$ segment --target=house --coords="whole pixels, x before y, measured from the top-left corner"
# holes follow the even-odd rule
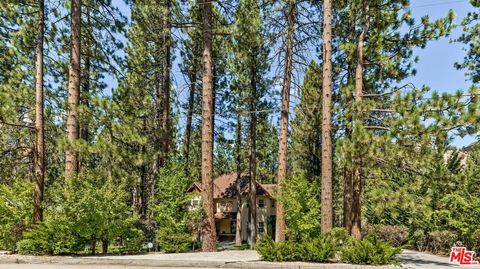
[[[237,195],[240,191],[241,199],[241,235],[242,241],[247,241],[248,234],[249,202],[248,204],[249,184],[249,176],[243,174],[238,181],[236,173],[228,173],[220,176],[214,179],[214,193],[213,191],[215,219],[218,241],[235,241],[237,222]],[[274,237],[275,231],[275,218],[276,212],[275,201],[273,194],[276,184],[262,184],[257,181],[256,188],[256,193],[257,235],[260,237],[267,235]],[[187,191],[192,194],[191,207],[200,206],[202,188],[200,182],[195,182]]]
[[[459,161],[460,165],[462,169],[466,166],[468,158],[472,153],[475,150],[480,146],[480,142],[477,141],[469,145],[459,149],[452,149],[446,150],[443,156],[445,164],[446,163],[448,163],[453,158],[457,158]]]

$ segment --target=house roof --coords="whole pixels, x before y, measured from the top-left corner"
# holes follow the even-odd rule
[[[249,175],[243,174],[241,176],[237,181],[237,173],[227,173],[229,174],[224,174],[214,179],[214,195],[213,193],[214,199],[219,198],[232,198],[236,196],[240,190],[241,195],[246,195],[248,192]],[[256,195],[264,195],[273,198],[273,194],[276,186],[276,184],[263,184],[257,181],[256,188]],[[195,190],[200,192],[202,191],[201,182],[196,182],[191,185],[187,191],[191,192]]]

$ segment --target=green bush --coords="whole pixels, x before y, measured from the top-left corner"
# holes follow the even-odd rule
[[[23,232],[26,230],[31,220],[32,215],[33,185],[29,182],[19,180],[15,180],[12,185],[0,184],[0,249],[6,249],[15,252],[17,247],[17,242],[21,240]]]
[[[167,227],[158,231],[157,240],[160,250],[167,253],[176,253],[187,252],[193,248],[194,241],[191,234],[185,231],[177,231],[173,229]]]
[[[144,239],[143,232],[137,229],[131,228],[133,229],[128,229],[124,232],[120,238],[119,249],[121,254],[134,254],[144,252],[143,245]]]
[[[301,260],[312,262],[326,262],[333,258],[338,247],[332,240],[332,238],[326,237],[319,237],[310,241],[304,242],[299,246],[303,248],[303,259]]]
[[[47,219],[39,224],[34,226],[24,233],[24,239],[18,243],[18,251],[20,254],[41,255],[49,255],[75,253],[82,250],[84,245],[73,232],[69,227],[69,223],[61,220],[62,216],[58,216],[61,218]]]
[[[405,226],[397,225],[382,225],[375,229],[375,231],[379,238],[389,243],[393,246],[395,247],[399,247],[405,244],[408,240],[408,234],[409,236],[408,230]]]
[[[292,261],[321,262],[328,262],[334,255],[337,249],[337,248],[332,237],[327,236],[319,237],[303,242],[296,242],[286,241],[277,243],[267,236],[264,240],[257,245],[257,250],[265,261],[277,261],[281,262]]]
[[[339,248],[346,244],[350,238],[350,236],[348,233],[345,228],[335,227],[329,232],[324,236],[326,236],[331,240],[333,244]]]
[[[424,251],[427,249],[428,245],[428,238],[426,234],[425,235],[425,231],[420,229],[421,230],[416,230],[410,238],[411,244],[413,247],[420,251]]]
[[[393,264],[398,263],[398,260],[394,257],[401,252],[401,249],[393,247],[386,242],[378,238],[378,237],[372,230],[361,240],[351,238],[347,243],[341,250],[341,255],[342,261],[349,263],[356,264],[378,265],[387,264]]]
[[[457,233],[453,231],[447,230],[436,230],[434,231],[433,231],[428,234],[429,240],[429,250],[434,253],[445,253],[449,252],[452,246],[459,238]]]
[[[279,242],[275,242],[267,235],[256,247],[257,250],[263,258],[264,260],[269,261],[278,261],[278,262],[302,260],[302,254],[299,250],[303,251],[303,249],[298,248],[299,243],[290,242],[290,241]]]
[[[138,217],[126,203],[126,195],[123,184],[114,182],[101,174],[97,175],[92,171],[84,173],[81,177],[72,179],[67,186],[54,185],[50,187],[48,195],[56,206],[50,206],[45,209],[43,222],[28,229],[24,234],[24,239],[18,243],[18,252],[25,254],[49,254],[84,253],[86,249],[92,250],[92,245],[102,241],[113,242],[121,238],[118,250],[130,253],[142,251],[143,235],[135,227]]]

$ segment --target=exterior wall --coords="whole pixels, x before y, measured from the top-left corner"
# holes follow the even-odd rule
[[[214,212],[235,212],[237,211],[236,200],[231,198],[222,198],[218,199],[214,199],[215,205]]]
[[[190,199],[190,203],[187,207],[189,211],[190,211],[199,206],[201,207],[201,194],[199,191],[195,190],[187,194]]]
[[[275,201],[267,196],[257,196],[256,208],[257,210],[257,235],[260,237],[272,232],[269,228],[269,219],[271,216],[275,216],[276,212]],[[215,206],[214,211],[216,212],[228,213],[237,212],[237,204],[235,198],[218,198],[214,200]],[[248,197],[243,195],[242,199],[241,212],[242,216],[241,229],[241,233],[242,241],[247,241],[248,233],[247,226],[248,228],[248,218],[249,214]],[[218,236],[226,235],[227,236],[236,235],[231,233],[231,221],[236,221],[235,214],[233,219],[216,219],[216,227]],[[196,192],[192,196],[191,202],[189,208],[190,209],[194,206],[201,206],[200,197],[201,199],[200,193]],[[261,234],[258,229],[262,222],[264,231]],[[263,200],[264,207],[259,207],[259,202]]]
[[[276,214],[276,208],[271,205],[275,206],[274,200],[270,199],[269,197],[263,196],[257,196],[256,208],[257,210],[257,236],[261,237],[267,234],[268,225],[269,217]],[[247,198],[242,198],[242,233],[241,231],[243,241],[246,241],[248,236],[248,229],[247,231],[248,223],[249,209],[248,205]],[[261,224],[263,222],[264,231],[262,235],[258,229]],[[259,207],[259,201],[263,199],[264,207],[262,208]]]
[[[248,229],[247,231],[248,225],[248,220],[249,212],[247,200],[247,197],[242,197],[242,218],[241,231],[241,235],[242,241],[247,241],[248,237]]]

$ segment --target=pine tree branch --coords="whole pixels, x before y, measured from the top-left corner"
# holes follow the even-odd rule
[[[382,97],[384,96],[393,94],[409,86],[412,88],[414,88],[414,87],[413,83],[406,83],[408,84],[403,85],[392,90],[392,91],[379,94],[363,94],[364,97]]]
[[[21,124],[12,123],[6,122],[1,118],[0,119],[0,124],[3,124],[9,126],[22,128],[26,128],[34,130],[35,128],[33,126]]]

